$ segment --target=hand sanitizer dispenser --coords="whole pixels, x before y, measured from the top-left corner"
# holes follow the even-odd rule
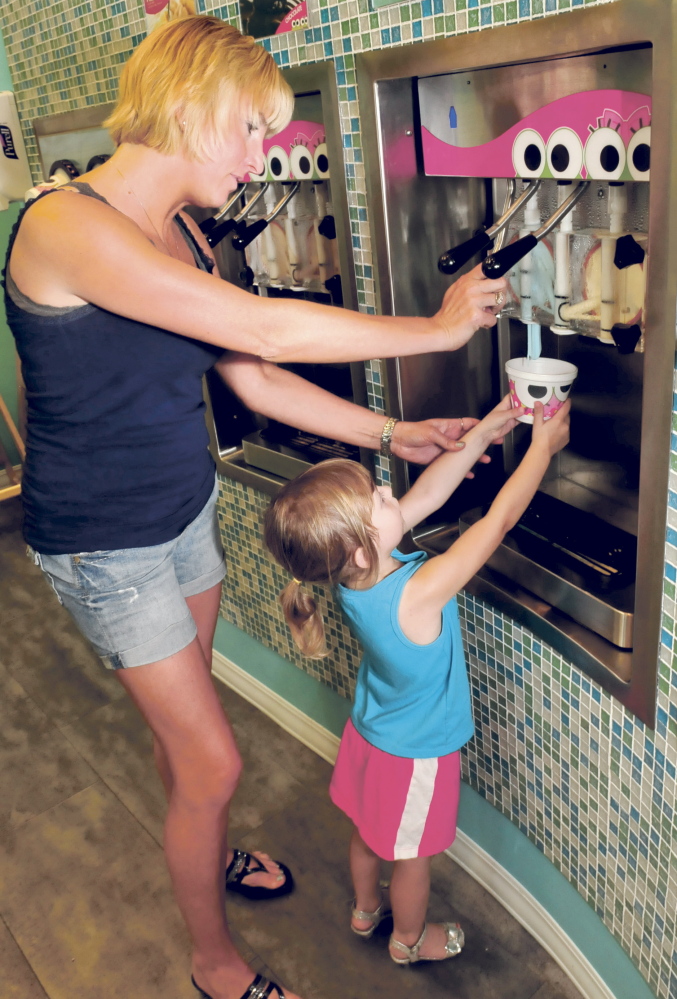
[[[0,210],[7,209],[11,201],[23,201],[25,193],[33,184],[29,168],[20,125],[13,93],[4,90],[0,95]]]

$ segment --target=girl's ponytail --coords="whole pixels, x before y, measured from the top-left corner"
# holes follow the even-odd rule
[[[313,596],[308,591],[303,589],[300,581],[293,579],[281,593],[279,599],[287,622],[295,642],[303,654],[312,659],[321,659],[328,655],[325,638],[323,621]]]
[[[309,588],[310,584],[329,586],[359,582],[371,586],[377,574],[379,564],[371,519],[373,511],[374,485],[367,470],[357,462],[343,459],[333,459],[316,464],[282,487],[266,512],[264,520],[264,538],[267,548],[282,567],[293,576],[278,598],[295,642],[305,656],[318,660],[328,655],[322,618]],[[354,558],[360,549],[369,563],[370,569],[359,568]]]

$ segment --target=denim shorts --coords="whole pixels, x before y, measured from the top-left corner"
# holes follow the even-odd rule
[[[173,655],[191,643],[198,631],[185,599],[212,588],[225,576],[225,565],[216,512],[218,481],[209,500],[195,520],[174,540],[150,547],[56,555],[41,554],[29,548],[29,554],[45,573],[61,602],[71,614],[80,631],[91,643],[107,668],[117,669],[149,664]]]

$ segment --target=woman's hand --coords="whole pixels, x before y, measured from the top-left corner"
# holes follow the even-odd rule
[[[447,289],[441,307],[433,318],[447,332],[450,342],[450,349],[456,349],[467,343],[478,328],[495,326],[496,322],[496,313],[502,308],[506,298],[507,280],[503,278],[493,280],[485,279],[479,265],[468,273],[462,276]]]
[[[438,418],[417,422],[400,421],[396,423],[391,441],[391,450],[396,456],[418,464],[428,464],[443,452],[461,450],[466,446],[460,438],[480,422],[476,418],[464,417],[459,419],[444,419]],[[479,460],[487,464],[491,459],[484,454]],[[472,478],[474,473],[468,472],[467,477]]]

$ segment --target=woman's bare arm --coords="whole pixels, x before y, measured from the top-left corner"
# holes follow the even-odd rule
[[[330,393],[290,371],[251,355],[227,352],[216,364],[215,368],[226,383],[247,407],[261,414],[306,431],[378,451],[386,417]],[[401,421],[396,424],[392,442],[394,452],[406,451],[409,459],[425,465],[435,455],[446,450],[459,450],[458,442],[441,432],[434,421],[423,421],[416,423]]]
[[[71,192],[60,192],[41,199],[25,214],[12,255],[11,273],[19,288],[37,301],[54,305],[90,303],[124,316],[230,349],[282,362],[300,361],[317,362],[357,360],[455,349],[465,343],[480,325],[493,326],[496,318],[488,310],[505,282],[480,280],[479,273],[464,276],[448,289],[441,309],[433,318],[378,317],[313,303],[256,297],[225,281],[216,281],[209,275],[157,251],[132,221],[106,204]]]

